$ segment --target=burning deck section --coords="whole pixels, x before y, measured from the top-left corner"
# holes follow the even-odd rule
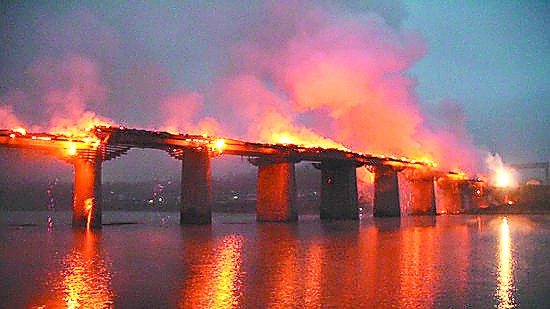
[[[321,171],[322,192],[321,201],[321,218],[325,220],[354,220],[358,218],[356,167],[367,165],[375,174],[375,189],[374,212],[376,216],[400,216],[398,172],[407,169],[434,169],[428,162],[378,155],[358,153],[347,150],[284,144],[257,143],[199,135],[183,134],[102,126],[96,126],[87,131],[82,137],[29,133],[10,130],[0,130],[0,146],[33,149],[49,154],[73,164],[75,168],[73,215],[73,227],[101,227],[101,163],[124,155],[132,148],[147,148],[164,150],[172,157],[182,161],[182,196],[181,223],[209,224],[211,215],[210,158],[224,154],[249,157],[251,162],[258,167],[258,194],[257,219],[264,221],[296,221],[295,197],[296,189],[294,164],[301,161],[313,162]],[[434,207],[424,205],[434,205],[434,181],[423,181],[416,187],[424,202],[415,211],[422,214],[434,214]]]

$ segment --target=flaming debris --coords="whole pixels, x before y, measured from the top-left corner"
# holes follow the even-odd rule
[[[87,213],[87,224],[86,226],[87,230],[90,230],[91,226],[91,221],[94,209],[94,198],[89,198],[85,200],[85,210]]]

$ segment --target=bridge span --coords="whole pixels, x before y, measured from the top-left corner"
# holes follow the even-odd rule
[[[399,192],[398,173],[406,169],[422,171],[413,173],[409,185],[414,207],[412,214],[436,215],[436,182],[451,198],[450,204],[460,204],[454,208],[461,208],[472,201],[472,182],[448,173],[435,170],[426,162],[380,155],[366,154],[339,149],[327,149],[320,147],[307,147],[295,145],[259,143],[197,135],[181,134],[116,127],[98,126],[88,130],[87,136],[73,137],[43,133],[29,133],[11,130],[0,130],[0,146],[35,150],[58,158],[74,165],[73,227],[101,228],[102,195],[101,190],[102,163],[126,154],[131,148],[149,148],[162,150],[175,159],[182,161],[182,171],[180,224],[211,224],[211,214],[210,159],[220,155],[235,155],[248,157],[250,163],[258,167],[257,200],[257,221],[297,221],[296,202],[295,162],[308,161],[321,170],[321,195],[320,216],[322,220],[358,220],[358,202],[356,168],[366,165],[374,175],[374,215],[380,217],[401,215]]]

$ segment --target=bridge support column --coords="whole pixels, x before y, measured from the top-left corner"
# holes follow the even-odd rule
[[[434,181],[434,177],[423,177],[421,178],[417,178],[410,181],[408,186],[411,191],[412,208],[411,215],[436,215],[435,188]]]
[[[467,211],[478,208],[483,207],[487,207],[485,183],[480,181],[470,180],[465,180],[460,186],[462,199],[461,199],[463,211]]]
[[[378,166],[375,170],[374,190],[375,190],[373,213],[375,217],[399,217],[401,214],[399,199],[399,189],[397,172],[394,168],[387,166]]]
[[[321,193],[320,216],[321,220],[358,220],[358,198],[357,189],[356,166],[354,163],[333,161],[326,161],[317,166],[321,169]]]
[[[210,172],[210,159],[208,151],[194,151],[190,149],[185,149],[182,164],[181,206],[180,217],[180,224],[211,224],[211,195]]]
[[[257,221],[266,221],[295,222],[298,218],[295,204],[296,198],[296,192],[295,169],[294,162],[274,162],[261,159],[257,161],[258,169],[257,196]]]
[[[74,162],[74,169],[73,209],[72,222],[73,228],[89,228],[98,229],[102,227],[102,213],[101,172],[101,159],[97,158],[91,162],[87,160],[76,159]]]
[[[461,185],[462,181],[446,176],[437,179],[436,201],[437,205],[437,209],[438,213],[449,213],[454,214],[459,213],[463,211],[463,205],[462,190]]]

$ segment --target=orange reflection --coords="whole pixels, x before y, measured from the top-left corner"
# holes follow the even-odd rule
[[[468,275],[468,269],[471,267],[470,262],[470,255],[471,251],[469,229],[467,226],[460,226],[456,228],[456,232],[451,236],[458,240],[460,245],[453,248],[442,257],[445,261],[449,261],[451,256],[455,260],[450,262],[450,266],[445,269],[452,269],[457,276],[457,281],[449,282],[445,290],[454,291],[458,300],[462,303],[466,303]],[[454,254],[449,255],[450,251]],[[443,230],[442,233],[446,233]],[[446,235],[441,235],[445,237]]]
[[[377,304],[376,298],[381,294],[376,292],[380,285],[376,282],[379,280],[378,275],[378,269],[384,269],[383,264],[385,262],[377,260],[379,257],[383,259],[383,257],[379,256],[379,251],[380,245],[378,241],[379,235],[378,229],[373,225],[371,226],[367,226],[361,227],[360,232],[361,230],[359,243],[361,262],[359,266],[359,287],[369,298],[373,300],[374,308]],[[382,255],[387,253],[392,249],[386,247],[381,251]],[[390,280],[379,279],[385,283],[383,284],[391,284]],[[383,270],[384,275],[390,273]]]
[[[517,305],[515,301],[513,293],[514,289],[513,271],[514,263],[511,246],[510,231],[508,224],[507,219],[503,217],[500,227],[499,257],[498,278],[497,277],[498,284],[496,294],[499,302],[498,304],[498,308],[515,308]]]
[[[193,282],[189,288],[184,291],[187,295],[182,300],[178,306],[182,308],[239,308],[240,291],[242,287],[240,275],[241,259],[241,254],[243,242],[242,236],[236,235],[226,235],[216,249],[216,254],[213,267],[207,267],[197,274],[199,280]]]
[[[439,271],[436,267],[438,256],[435,233],[435,229],[428,227],[414,227],[402,230],[403,236],[400,263],[400,308],[429,308],[433,306],[434,302],[434,294],[439,277]]]
[[[307,273],[305,279],[305,290],[304,301],[307,308],[321,308],[321,292],[322,270],[322,264],[324,257],[323,248],[318,244],[314,243],[309,246],[306,258],[306,264]]]
[[[96,234],[90,230],[83,232],[75,232],[74,239],[75,245],[70,253],[66,255],[62,261],[64,268],[58,275],[50,280],[51,288],[49,294],[44,296],[43,305],[35,306],[32,308],[67,308],[71,309],[82,308],[112,308],[114,304],[114,293],[111,289],[111,275],[107,268],[107,264],[101,255],[100,249],[97,247]]]
[[[273,280],[273,288],[270,292],[270,296],[269,301],[271,304],[275,304],[283,306],[291,306],[297,301],[297,289],[296,285],[297,273],[296,274],[297,264],[296,247],[292,244],[281,244],[280,251],[276,253],[279,258],[277,265],[274,265],[276,273],[279,274]]]

